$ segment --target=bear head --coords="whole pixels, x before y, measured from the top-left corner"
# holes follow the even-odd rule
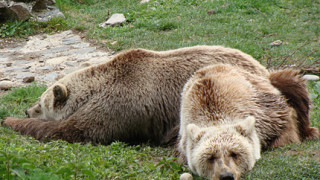
[[[194,173],[206,178],[214,180],[218,179],[222,180],[239,179],[241,175],[252,168],[257,160],[260,158],[260,143],[255,128],[255,118],[250,116],[245,119],[238,121],[232,124],[228,123],[210,127],[201,128],[194,124],[189,124],[187,127],[187,147],[186,149],[188,166]]]
[[[52,120],[56,120],[61,119],[59,111],[64,107],[68,98],[68,91],[66,86],[60,83],[58,83],[48,88],[41,96],[39,100],[28,108],[25,113],[28,117],[33,118],[45,119]],[[63,114],[62,112],[61,115]]]

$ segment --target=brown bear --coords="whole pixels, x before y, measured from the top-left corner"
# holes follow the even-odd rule
[[[136,49],[121,53],[106,63],[74,72],[59,80],[45,91],[37,102],[26,111],[30,118],[25,119],[9,118],[4,119],[2,124],[22,133],[33,137],[39,140],[54,140],[61,139],[70,142],[88,142],[104,144],[108,144],[116,140],[131,143],[138,143],[148,141],[155,145],[161,144],[170,130],[179,124],[180,94],[185,83],[195,71],[207,65],[220,63],[231,64],[261,76],[268,76],[268,71],[259,63],[249,55],[234,49],[217,46],[197,46],[159,52],[141,49]]]
[[[178,146],[179,160],[188,166],[192,172],[203,177],[214,180],[239,179],[241,175],[251,169],[260,157],[260,149],[281,146],[291,143],[299,143],[305,139],[319,139],[319,134],[318,129],[310,127],[310,122],[308,118],[309,104],[308,94],[304,82],[296,70],[286,70],[270,73],[269,77],[263,76],[258,76],[246,70],[230,65],[223,64],[208,66],[197,71],[188,81],[185,85],[182,93],[180,123],[179,140]]]

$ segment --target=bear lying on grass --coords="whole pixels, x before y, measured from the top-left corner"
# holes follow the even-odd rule
[[[180,138],[178,146],[179,160],[188,165],[192,172],[206,178],[214,180],[218,179],[223,180],[239,179],[241,175],[251,169],[260,157],[260,149],[265,148],[281,146],[291,143],[298,143],[305,139],[319,139],[319,134],[318,129],[310,127],[310,122],[308,118],[309,108],[309,103],[308,94],[304,82],[299,76],[297,71],[291,70],[285,70],[277,72],[271,72],[269,78],[264,76],[258,76],[247,71],[231,65],[213,65],[201,69],[194,74],[184,87],[182,95],[180,129]]]
[[[103,64],[78,71],[66,76],[47,89],[42,95],[39,100],[26,111],[30,118],[25,119],[7,118],[3,120],[2,124],[22,133],[33,137],[39,140],[55,140],[60,139],[70,142],[75,142],[108,144],[116,140],[131,143],[137,143],[149,141],[153,144],[161,144],[164,140],[175,136],[169,133],[174,127],[179,125],[180,94],[185,83],[195,71],[207,65],[220,63],[231,64],[247,70],[257,75],[268,76],[268,71],[250,56],[238,50],[216,46],[197,46],[168,51],[158,52],[141,49],[130,50],[118,55],[111,60]]]

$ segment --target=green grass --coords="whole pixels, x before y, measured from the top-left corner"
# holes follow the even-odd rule
[[[16,22],[7,22],[0,25],[0,37],[24,37],[42,32],[51,33],[62,30],[71,29],[84,33],[86,37],[101,43],[101,45],[117,51],[132,48],[144,48],[158,50],[170,49],[201,44],[212,45],[223,45],[239,49],[253,56],[263,64],[273,67],[284,64],[301,64],[307,67],[306,63],[317,63],[312,67],[319,67],[320,53],[320,0],[271,0],[267,1],[251,0],[152,0],[148,3],[139,5],[139,0],[81,0],[82,4],[75,0],[57,0],[57,4],[67,19],[54,19],[46,23],[37,23],[33,21]],[[115,142],[108,146],[98,146],[71,144],[61,141],[55,141],[47,143],[41,143],[29,137],[23,136],[9,129],[0,127],[0,179],[177,179],[181,173],[188,169],[180,165],[171,156],[172,148],[151,147],[147,144],[136,146],[129,146],[120,142]],[[251,171],[242,178],[247,179],[320,179],[320,141],[309,141],[299,145],[295,144],[263,152],[262,157]],[[34,84],[28,87],[15,89],[0,99],[0,119],[9,116],[13,116],[23,118],[25,109],[37,100],[46,87]],[[320,128],[320,82],[309,82],[309,89],[313,103],[313,111],[311,115],[313,126]],[[102,29],[98,27],[99,23],[103,22],[107,14],[108,9],[112,13],[123,13],[128,21],[119,27],[109,27]],[[268,44],[276,40],[283,40],[283,45],[272,47]]]

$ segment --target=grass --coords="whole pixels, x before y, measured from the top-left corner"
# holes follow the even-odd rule
[[[293,64],[303,67],[308,67],[307,63],[315,63],[313,67],[319,67],[320,53],[320,0],[271,0],[267,1],[251,0],[240,0],[236,1],[226,0],[217,1],[209,0],[152,0],[148,3],[139,5],[139,0],[123,0],[119,1],[109,0],[57,0],[57,4],[67,19],[54,19],[46,23],[37,23],[33,21],[16,22],[6,22],[0,25],[0,37],[25,37],[42,32],[51,33],[62,30],[71,29],[84,33],[86,37],[99,42],[104,46],[117,51],[132,48],[145,48],[157,50],[164,50],[201,44],[214,45],[223,45],[239,49],[253,56],[263,64],[272,68]],[[135,146],[129,146],[120,142],[115,142],[108,146],[98,146],[71,144],[61,141],[55,141],[47,143],[41,143],[29,137],[22,136],[9,129],[0,127],[0,179],[177,179],[182,172],[189,171],[184,167],[177,163],[171,155],[173,148],[151,147],[147,144]],[[255,166],[243,179],[320,179],[320,141],[312,141],[299,144],[294,144],[263,152],[262,157]],[[0,99],[0,119],[8,116],[23,117],[27,107],[37,100],[46,87],[34,84],[27,87],[14,89]],[[320,128],[320,82],[309,82],[309,89],[313,103],[313,111],[311,115],[313,126]],[[121,26],[102,29],[97,25],[105,20],[108,9],[112,13],[123,13],[128,20]],[[278,47],[268,45],[275,40],[280,40],[284,43]]]

